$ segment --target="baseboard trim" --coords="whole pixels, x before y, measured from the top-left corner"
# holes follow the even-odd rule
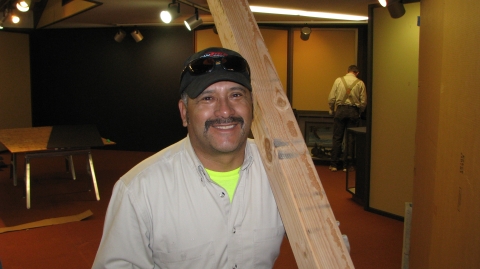
[[[384,211],[370,207],[365,207],[365,210],[370,212],[374,213],[387,217],[397,220],[404,222],[404,217]]]

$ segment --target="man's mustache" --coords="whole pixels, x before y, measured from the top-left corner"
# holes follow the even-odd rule
[[[243,128],[244,120],[242,117],[230,117],[228,118],[220,118],[212,120],[209,120],[205,122],[205,131],[206,131],[214,124],[223,124],[236,123],[240,123]]]

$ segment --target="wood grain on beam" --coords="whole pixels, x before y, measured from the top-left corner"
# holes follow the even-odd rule
[[[248,60],[252,73],[252,83],[255,102],[254,120],[252,131],[261,154],[287,233],[298,267],[308,269],[323,268],[327,269],[344,268],[354,268],[352,261],[343,240],[324,190],[286,95],[253,15],[246,0],[207,0],[208,4],[221,40],[222,46],[239,52]]]

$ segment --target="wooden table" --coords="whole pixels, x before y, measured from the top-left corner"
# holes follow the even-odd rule
[[[51,149],[47,148],[53,127],[51,126],[47,126],[43,127],[20,128],[10,129],[0,129],[0,142],[11,152],[10,177],[14,179],[12,184],[17,185],[16,162],[16,155],[19,153],[25,153],[25,177],[26,199],[26,207],[30,209],[30,159],[35,158],[43,157],[64,156],[68,161],[68,167],[74,180],[76,179],[72,156],[75,155],[86,154],[88,157],[89,166],[88,164],[87,169],[92,178],[93,187],[96,195],[96,199],[100,200],[94,169],[93,161],[90,147],[73,148],[61,148]],[[116,143],[102,138],[103,144],[106,145],[112,145]]]

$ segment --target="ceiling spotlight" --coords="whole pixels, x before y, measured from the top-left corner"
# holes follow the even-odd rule
[[[387,0],[378,0],[378,2],[379,2],[381,6],[386,7],[387,5]]]
[[[387,3],[387,8],[392,18],[398,18],[402,17],[405,13],[405,9],[403,3],[400,1],[402,0],[388,0]]]
[[[27,12],[29,9],[31,4],[31,0],[21,0],[17,2],[16,6],[19,11],[23,12]]]
[[[119,43],[123,41],[124,37],[126,36],[126,32],[122,29],[118,29],[118,30],[114,37],[114,40]]]
[[[136,42],[139,42],[143,40],[143,36],[138,29],[135,29],[135,30],[131,32],[131,35]]]
[[[3,26],[3,21],[0,21],[0,29],[1,29],[5,28]]]
[[[198,15],[198,10],[199,9],[195,8],[195,15],[194,15],[186,20],[184,21],[185,25],[189,31],[190,31],[196,28],[202,24],[203,22],[203,21]]]
[[[160,17],[162,21],[162,22],[166,23],[170,23],[171,22],[173,18],[171,14],[168,10],[164,10],[160,12]]]
[[[12,13],[11,15],[11,19],[14,24],[16,24],[20,22],[20,18],[15,14]]]
[[[180,4],[176,4],[174,0],[173,2],[169,4],[167,9],[162,11],[161,10],[160,17],[163,23],[169,23],[174,19],[178,17],[180,12]],[[172,6],[175,5],[175,4],[178,6]]]
[[[311,33],[311,28],[310,28],[306,26],[301,29],[301,33],[300,38],[305,41],[307,41],[308,40]]]

